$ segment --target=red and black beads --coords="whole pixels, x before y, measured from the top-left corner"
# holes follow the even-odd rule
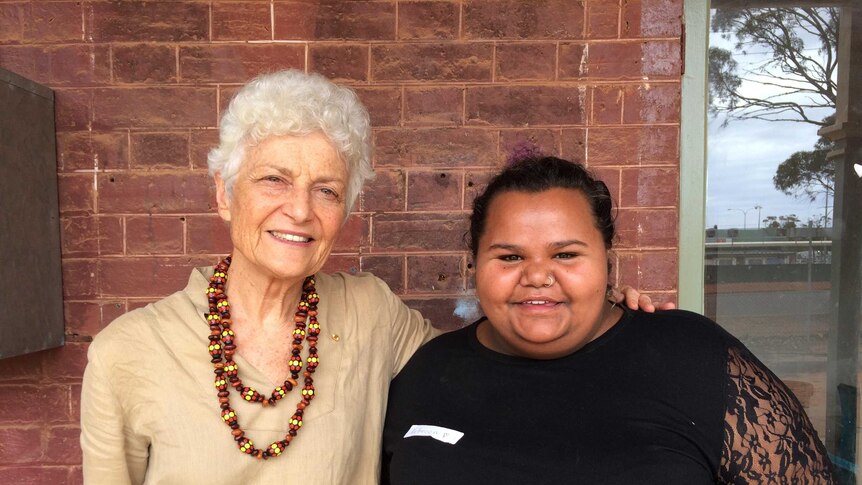
[[[303,292],[294,317],[294,328],[289,369],[291,376],[280,386],[275,388],[268,398],[253,388],[243,385],[237,364],[233,359],[235,348],[235,332],[231,329],[230,308],[224,289],[231,260],[230,255],[215,266],[215,270],[206,292],[210,311],[204,315],[211,329],[208,339],[208,351],[215,369],[215,385],[224,422],[232,429],[232,434],[241,452],[263,459],[281,455],[302,426],[303,411],[314,399],[314,388],[312,375],[319,364],[319,358],[316,345],[320,331],[317,315],[317,305],[320,300],[315,288],[315,282],[312,276],[307,277],[303,284]],[[231,407],[229,386],[237,390],[245,401],[272,407],[296,386],[301,372],[304,380],[300,393],[301,397],[295,413],[289,421],[289,428],[283,440],[274,442],[264,449],[256,448],[251,440],[245,436],[239,424],[236,411]],[[305,373],[301,355],[304,341],[308,341],[308,354],[305,360]]]

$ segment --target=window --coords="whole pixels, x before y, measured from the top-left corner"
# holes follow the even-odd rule
[[[680,223],[680,307],[704,312],[738,337],[791,387],[807,410],[839,471],[841,483],[856,483],[858,408],[862,282],[862,128],[862,12],[853,1],[785,0],[755,1],[713,0],[711,12],[698,0],[686,0],[686,70],[683,82],[681,168],[681,197],[684,208]]]

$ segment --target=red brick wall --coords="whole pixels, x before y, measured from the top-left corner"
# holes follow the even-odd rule
[[[78,436],[78,396],[88,340],[116,316],[183,287],[190,267],[210,263],[228,249],[225,229],[213,213],[213,195],[205,170],[207,150],[215,143],[218,114],[239,84],[260,72],[289,67],[315,71],[355,87],[371,112],[375,130],[377,179],[371,183],[330,260],[329,269],[373,271],[444,328],[461,324],[451,315],[455,300],[471,287],[471,265],[461,243],[471,199],[519,141],[532,140],[551,153],[588,162],[609,184],[620,208],[615,276],[664,300],[675,300],[677,280],[678,157],[682,0],[564,0],[176,1],[4,1],[0,1],[0,66],[55,88],[67,341],[65,348],[0,361],[0,473],[8,483],[74,483],[80,480]]]

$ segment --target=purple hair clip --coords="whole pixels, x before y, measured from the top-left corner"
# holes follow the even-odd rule
[[[530,141],[521,141],[514,146],[505,163],[505,167],[510,167],[524,160],[532,158],[538,158],[544,156],[543,150],[536,144]]]

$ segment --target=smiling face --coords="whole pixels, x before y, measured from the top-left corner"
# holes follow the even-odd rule
[[[478,339],[487,347],[505,354],[542,359],[556,358],[570,354],[611,328],[620,315],[620,311],[612,308],[606,300],[608,277],[608,253],[586,197],[579,190],[555,188],[536,193],[514,192],[500,192],[488,205],[485,231],[479,239],[476,260],[476,287],[481,306],[488,320],[479,326]]]
[[[232,196],[228,195],[220,175],[216,176],[218,207],[219,215],[230,224],[231,239],[233,244],[233,265],[241,264],[271,278],[284,279],[300,279],[316,272],[322,267],[338,235],[347,209],[344,198],[348,175],[345,165],[325,135],[317,132],[301,136],[271,136],[254,146],[247,147],[244,161],[233,186]]]

